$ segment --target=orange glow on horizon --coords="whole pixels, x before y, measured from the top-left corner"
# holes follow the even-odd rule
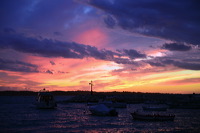
[[[117,64],[109,61],[97,60],[93,58],[77,59],[51,58],[41,57],[36,57],[32,56],[31,60],[33,64],[40,64],[40,68],[37,69],[41,71],[37,73],[14,72],[2,70],[1,69],[0,74],[5,75],[0,77],[0,87],[16,87],[20,90],[28,90],[37,91],[42,88],[46,88],[51,91],[53,90],[70,91],[82,90],[87,91],[91,90],[88,84],[92,79],[94,86],[94,91],[100,92],[105,91],[119,91],[142,92],[148,92],[171,93],[200,93],[200,71],[185,70],[173,69],[171,70],[169,69],[162,72],[162,70],[157,73],[153,68],[147,67],[139,69],[134,70],[126,68],[124,65]],[[54,74],[47,73],[46,70],[51,70]],[[50,61],[55,62],[51,65]]]

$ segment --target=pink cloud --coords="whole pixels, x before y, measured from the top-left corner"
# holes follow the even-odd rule
[[[77,35],[74,40],[76,40],[77,43],[85,44],[101,48],[106,47],[105,45],[106,45],[108,39],[106,33],[102,31],[102,30],[98,28],[93,28],[95,29],[90,29],[77,34]]]

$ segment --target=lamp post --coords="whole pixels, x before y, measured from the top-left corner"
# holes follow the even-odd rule
[[[93,95],[92,87],[93,85],[92,80],[89,84],[91,87],[91,95]]]

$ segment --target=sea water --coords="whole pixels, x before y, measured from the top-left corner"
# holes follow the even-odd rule
[[[155,132],[187,132],[191,133],[200,132],[200,109],[169,109],[168,112],[176,115],[175,120],[173,121],[156,122],[144,121],[140,121],[132,119],[130,112],[141,108],[143,104],[128,104],[127,108],[121,109],[117,109],[118,113],[118,117],[112,117],[92,116],[89,111],[87,105],[84,103],[58,103],[57,109],[36,109],[34,105],[35,97],[31,96],[0,96],[0,133],[25,132],[36,132],[40,133],[47,132],[106,132]],[[57,100],[63,100],[69,97],[56,97]]]

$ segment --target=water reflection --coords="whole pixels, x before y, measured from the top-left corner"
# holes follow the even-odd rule
[[[118,113],[119,113],[118,117],[108,117],[92,116],[88,110],[86,104],[77,104],[73,103],[65,104],[58,104],[57,109],[53,110],[39,110],[34,108],[30,106],[31,101],[27,102],[28,103],[24,102],[26,100],[28,101],[27,97],[17,97],[18,99],[16,104],[14,99],[6,103],[2,103],[0,107],[0,126],[1,132],[54,132],[107,132],[188,132],[196,132],[200,131],[200,110],[170,109],[169,112],[174,113],[176,116],[174,121],[166,122],[147,122],[143,121],[133,120],[129,113],[143,106],[140,104],[132,104],[128,105],[126,109],[117,109]],[[20,103],[20,98],[23,102]]]

